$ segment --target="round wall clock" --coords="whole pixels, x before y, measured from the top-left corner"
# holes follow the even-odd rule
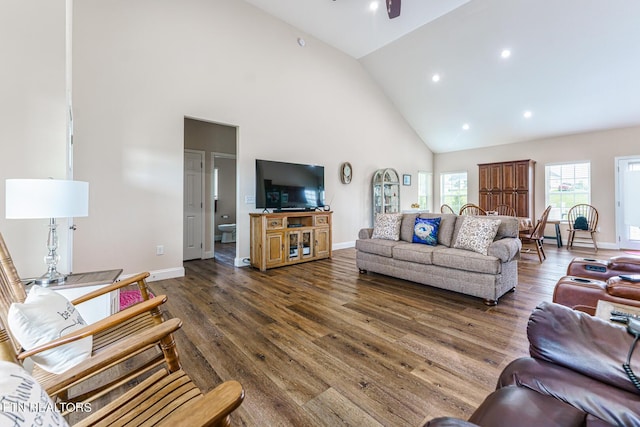
[[[352,173],[353,173],[351,164],[349,162],[345,162],[341,165],[340,172],[340,176],[341,182],[345,184],[349,184],[351,182],[352,178]]]

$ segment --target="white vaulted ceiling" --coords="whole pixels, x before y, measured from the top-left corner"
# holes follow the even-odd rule
[[[377,11],[370,10],[371,0],[244,0],[249,3],[301,30],[301,36],[309,34],[357,59],[380,86],[420,137],[435,152],[446,152],[603,129],[640,125],[640,1],[629,0],[402,0],[401,16],[388,19],[384,2],[380,0]],[[507,59],[500,55],[505,48],[512,53]],[[434,74],[441,76],[437,83],[432,80]],[[524,118],[525,110],[532,115]]]

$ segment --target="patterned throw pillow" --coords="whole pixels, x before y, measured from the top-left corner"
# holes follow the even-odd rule
[[[0,361],[0,407],[0,426],[47,426],[68,427],[68,423],[62,416],[51,399],[31,375],[20,366],[12,362]]]
[[[493,241],[497,233],[501,220],[497,219],[488,219],[469,216],[465,216],[457,237],[454,248],[469,250],[487,255],[489,246]]]
[[[422,218],[418,217],[415,220],[413,240],[411,241],[414,243],[418,243],[425,244],[433,246],[437,246],[437,238],[439,226],[441,218]]]
[[[381,213],[376,215],[372,238],[398,241],[400,236],[400,230],[402,219],[402,213]]]

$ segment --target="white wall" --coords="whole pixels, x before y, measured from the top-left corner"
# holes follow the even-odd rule
[[[48,220],[27,220],[5,219],[5,179],[10,178],[52,178],[62,179],[66,178],[65,23],[65,0],[3,0],[0,4],[0,50],[2,57],[0,74],[0,230],[7,244],[20,275],[24,278],[42,274],[47,270],[42,258],[47,254],[46,245]],[[66,270],[66,221],[62,220],[59,227],[62,260],[59,265],[62,272]]]
[[[483,163],[527,159],[536,160],[535,193],[535,212],[538,217],[545,208],[545,165],[555,163],[589,161],[591,165],[591,204],[598,208],[600,232],[597,237],[600,247],[617,248],[615,232],[615,181],[614,158],[621,156],[640,156],[640,126],[629,128],[609,130],[564,136],[472,150],[435,154],[436,171],[434,177],[436,206],[440,201],[439,175],[445,172],[468,171],[468,198],[470,202],[478,203],[479,186],[478,179],[478,164]],[[566,243],[566,226],[561,228]],[[550,226],[546,235],[552,235]]]
[[[356,61],[239,0],[117,0],[113,1],[85,0],[74,3],[74,102],[76,123],[75,178],[91,181],[91,216],[78,221],[75,257],[76,271],[120,267],[128,271],[177,269],[182,263],[182,178],[183,120],[185,116],[238,126],[238,241],[240,257],[249,256],[249,213],[256,209],[244,203],[245,195],[254,195],[255,158],[325,165],[327,199],[334,212],[334,242],[337,246],[353,244],[359,228],[370,223],[371,210],[370,179],[376,168],[393,167],[400,173],[417,174],[417,170],[432,170],[432,155]],[[355,177],[349,186],[339,183],[338,168],[342,161],[352,162]],[[417,200],[417,184],[402,188],[402,204],[405,209]],[[165,256],[155,256],[155,245],[164,244]],[[306,38],[306,47],[300,47],[296,41],[299,36]]]

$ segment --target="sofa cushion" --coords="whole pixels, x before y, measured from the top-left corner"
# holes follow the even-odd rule
[[[490,216],[489,219],[498,219],[501,221],[494,240],[498,240],[509,237],[510,238],[517,238],[519,235],[519,223],[518,219],[514,217],[508,216],[496,215],[498,216]]]
[[[446,246],[451,247],[454,241],[453,238],[456,222],[458,215],[454,214],[423,213],[419,215],[422,218],[441,218],[438,233],[438,244]]]
[[[402,219],[402,213],[380,213],[376,215],[372,237],[372,239],[399,240],[400,236],[400,230]]]
[[[393,247],[393,259],[401,260],[423,264],[432,264],[432,253],[437,250],[435,246],[432,246],[423,244],[405,243],[402,242]]]
[[[465,216],[455,241],[454,248],[469,250],[486,255],[488,250],[489,245],[493,242],[500,224],[502,220],[484,219],[473,216]]]
[[[400,240],[411,243],[413,239],[415,220],[418,216],[417,212],[410,214],[403,214],[402,222],[400,232]]]
[[[437,246],[437,238],[440,221],[440,218],[419,218],[418,216],[415,220],[413,240],[412,241],[413,243],[426,244],[432,246]]]
[[[432,264],[459,270],[463,270],[489,274],[498,274],[502,272],[501,262],[497,257],[483,255],[472,251],[450,248],[439,248],[432,252]]]
[[[397,241],[381,239],[360,239],[356,241],[356,249],[360,251],[379,255],[391,258],[393,253],[393,249],[398,243]]]

